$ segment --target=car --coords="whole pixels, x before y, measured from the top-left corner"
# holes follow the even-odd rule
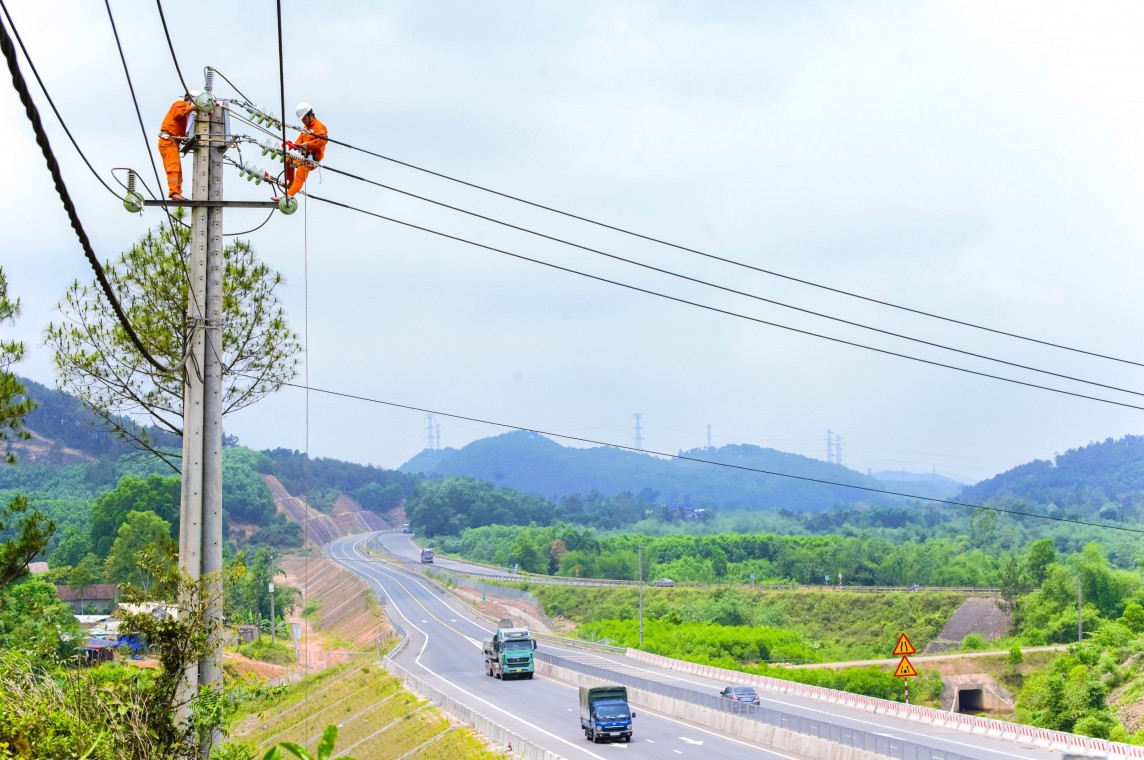
[[[674,587],[675,583],[672,579],[668,578],[661,578],[654,581],[654,586],[659,587]]]
[[[760,699],[757,693],[753,687],[745,685],[731,685],[723,689],[719,694],[723,697],[739,703],[755,705],[760,704]]]

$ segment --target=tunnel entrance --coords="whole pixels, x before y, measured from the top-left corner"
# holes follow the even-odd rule
[[[985,711],[984,696],[983,688],[961,688],[958,693],[958,698],[957,711],[961,713],[980,713]]]

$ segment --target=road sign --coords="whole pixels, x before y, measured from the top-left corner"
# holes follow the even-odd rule
[[[894,677],[916,677],[918,673],[906,655],[902,657],[894,673]]]
[[[916,650],[905,633],[903,631],[900,635],[896,645],[892,653],[895,656],[902,656],[916,654]]]

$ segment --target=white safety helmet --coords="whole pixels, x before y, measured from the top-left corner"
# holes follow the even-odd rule
[[[192,101],[197,99],[201,94],[201,90],[187,90],[187,95]]]
[[[313,110],[311,104],[304,102],[300,102],[296,107],[296,114],[299,119],[303,118],[309,113]]]

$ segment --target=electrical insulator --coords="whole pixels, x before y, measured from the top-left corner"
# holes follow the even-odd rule
[[[205,67],[205,89],[208,93],[213,91],[213,84],[214,72],[213,68],[209,67]]]
[[[144,205],[144,200],[142,194],[135,192],[128,192],[123,199],[123,204],[126,210],[131,213],[136,213],[141,211]]]
[[[209,91],[205,91],[198,94],[193,100],[197,108],[204,113],[209,114],[215,109],[217,102],[214,96]]]
[[[136,176],[133,170],[128,169],[127,182],[127,192],[123,200],[123,204],[126,210],[132,213],[136,213],[141,211],[144,205],[144,200],[141,194],[136,191]]]
[[[257,167],[242,163],[238,163],[239,172],[240,176],[245,177],[248,181],[252,181],[257,185],[262,183],[262,181],[269,178],[267,173]]]
[[[285,215],[292,215],[298,208],[298,201],[293,197],[284,195],[278,199],[278,210]]]
[[[281,127],[281,122],[277,117],[267,112],[260,107],[249,103],[244,103],[243,106],[251,115],[254,122],[258,124],[273,127]]]
[[[270,143],[258,143],[262,150],[262,156],[272,155],[277,159],[282,159],[284,151],[286,156],[298,162],[304,162],[309,160],[300,152],[294,149],[293,143],[287,142],[285,152],[280,144]]]

